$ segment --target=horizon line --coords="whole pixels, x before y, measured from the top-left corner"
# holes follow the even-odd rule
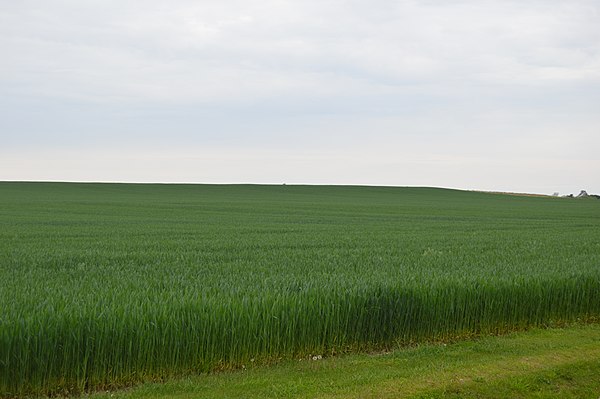
[[[369,187],[392,188],[426,188],[473,192],[477,192],[495,194],[518,195],[529,195],[549,197],[564,197],[543,193],[494,190],[486,190],[470,188],[461,188],[444,186],[408,185],[375,184],[363,183],[340,184],[332,183],[297,183],[293,182],[289,183],[285,182],[277,183],[237,182],[201,182],[179,181],[132,181],[110,180],[0,180],[0,183],[55,183],[78,184],[121,184],[144,185],[207,185],[224,186],[228,185],[263,186],[310,186],[333,187]]]

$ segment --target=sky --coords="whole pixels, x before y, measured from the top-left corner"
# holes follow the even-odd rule
[[[540,193],[600,193],[600,0],[462,0],[366,1],[204,0],[200,1],[124,0],[0,0],[0,180],[312,184],[343,184],[446,187],[476,190]]]

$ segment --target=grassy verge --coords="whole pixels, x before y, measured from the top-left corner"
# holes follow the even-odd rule
[[[161,384],[149,383],[129,390],[91,395],[92,399],[116,398],[388,398],[598,398],[600,394],[600,325],[595,324],[561,329],[535,330],[498,337],[491,336],[452,344],[424,345],[383,354],[353,355],[314,360],[306,359],[282,362],[278,365],[264,367],[248,364],[244,370],[193,377]]]

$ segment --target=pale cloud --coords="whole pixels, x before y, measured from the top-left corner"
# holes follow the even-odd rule
[[[136,101],[236,101],[292,94],[347,95],[350,90],[357,96],[367,90],[378,92],[383,87],[426,82],[434,82],[450,88],[465,81],[489,84],[544,84],[557,80],[600,79],[600,35],[596,27],[598,7],[584,1],[573,7],[573,2],[462,2],[456,3],[384,2],[380,5],[346,1],[312,2],[261,1],[257,2],[145,2],[27,2],[3,12],[2,42],[8,56],[3,64],[5,80],[19,78],[36,83],[41,94],[114,100],[120,98]]]
[[[304,182],[351,183],[354,175],[357,183],[420,184],[414,179],[398,179],[399,173],[383,173],[418,164],[399,164],[398,156],[418,159],[421,172],[414,174],[422,184],[481,188],[484,171],[500,164],[579,171],[577,179],[589,181],[588,190],[600,180],[589,166],[598,160],[600,117],[596,109],[600,101],[600,3],[592,0],[510,1],[280,1],[21,1],[0,4],[0,89],[2,158],[23,160],[18,166],[3,165],[1,179],[35,178],[35,168],[22,168],[30,154],[102,151],[108,156],[118,150],[151,165],[148,157],[160,148],[173,156],[186,149],[225,158],[245,153],[256,162],[256,173],[236,180],[234,168],[229,175],[200,181],[279,181],[272,167],[261,167],[259,159],[275,159],[278,153],[300,161],[280,170]],[[298,166],[316,152],[325,154],[335,163],[344,158],[346,167],[319,178]],[[522,191],[534,186],[530,177],[507,166],[491,174],[499,185],[512,180]],[[184,168],[165,169],[159,174],[150,167],[131,179],[181,181]],[[563,172],[536,176],[536,190],[553,191],[553,185],[569,185]],[[97,166],[88,172],[99,180],[120,180],[118,170],[105,167],[96,152]],[[441,161],[453,165],[454,177],[436,171]],[[53,172],[54,179],[69,178],[62,165]],[[329,170],[322,159],[317,170]],[[46,179],[52,168],[38,173]]]

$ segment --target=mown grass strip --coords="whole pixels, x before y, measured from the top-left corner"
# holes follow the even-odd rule
[[[525,398],[584,399],[582,398],[597,399],[600,395],[600,358],[596,357],[589,360],[580,360],[555,366],[554,365],[533,371],[489,381],[482,378],[476,378],[471,381],[463,381],[447,386],[442,389],[431,391],[421,395],[416,395],[415,398],[428,399],[468,399],[485,398],[490,399]]]

